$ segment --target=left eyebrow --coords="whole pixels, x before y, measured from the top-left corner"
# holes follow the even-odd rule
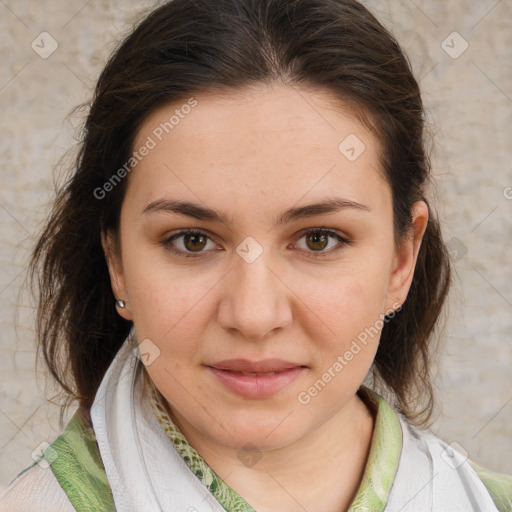
[[[233,219],[224,213],[192,202],[166,199],[162,198],[154,201],[145,206],[142,212],[143,214],[158,213],[175,213],[181,215],[187,216],[204,221],[215,221],[230,226],[234,224]],[[346,199],[338,198],[330,198],[322,202],[314,203],[304,206],[291,208],[284,211],[277,219],[274,226],[280,225],[294,221],[320,215],[332,213],[347,209],[353,209],[361,211],[372,212],[369,207],[360,203]]]

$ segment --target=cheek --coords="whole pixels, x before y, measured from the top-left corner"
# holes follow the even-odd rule
[[[315,372],[312,385],[320,379],[318,390],[322,388],[322,398],[316,403],[341,403],[347,397],[344,393],[355,391],[364,379],[375,357],[383,324],[383,309],[386,298],[386,273],[381,267],[365,265],[365,269],[352,272],[333,272],[331,278],[325,282],[321,289],[316,286],[309,286],[304,289],[303,297],[307,306],[303,310],[302,327],[309,326],[308,338],[315,341],[315,348],[317,355]],[[305,322],[304,318],[309,318],[309,322]],[[319,392],[316,388],[311,393]]]
[[[349,269],[331,271],[325,279],[312,281],[306,279],[301,289],[301,296],[310,310],[309,316],[314,317],[325,324],[326,331],[339,340],[347,340],[347,335],[355,335],[354,329],[360,329],[373,325],[381,312],[386,300],[388,278],[381,261],[379,267],[362,264],[360,269]]]
[[[315,341],[315,365],[308,386],[303,388],[299,400],[300,404],[311,403],[321,413],[322,408],[326,407],[333,412],[356,392],[367,374],[373,362],[378,346],[383,325],[381,316],[384,293],[376,291],[380,285],[359,280],[339,280],[339,286],[331,286],[326,293],[312,297],[313,304],[308,303],[312,311],[322,319],[323,323],[316,322],[314,313],[308,313],[313,326],[308,334],[308,338]]]
[[[171,266],[147,255],[142,249],[130,251],[130,246],[127,242],[126,249],[127,256],[124,261],[125,280],[136,333],[139,340],[150,338],[164,352],[171,352],[178,358],[194,351],[194,340],[200,340],[200,333],[203,329],[203,322],[207,319],[204,309],[208,302],[205,297],[214,286],[216,281],[213,276],[204,275],[203,279],[181,266]]]

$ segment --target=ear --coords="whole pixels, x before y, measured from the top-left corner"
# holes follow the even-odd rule
[[[409,233],[403,241],[399,249],[395,254],[391,271],[386,304],[386,313],[396,309],[398,304],[403,304],[407,297],[412,281],[419,251],[428,223],[429,213],[427,204],[423,201],[418,201],[413,204],[411,211],[412,217],[412,226]]]
[[[115,306],[120,316],[127,320],[134,320],[130,308],[130,303],[127,293],[119,245],[115,239],[111,232],[102,232],[101,237],[101,241],[109,271],[111,286],[113,293],[117,300],[122,300],[126,303],[124,308],[119,307],[116,302]]]

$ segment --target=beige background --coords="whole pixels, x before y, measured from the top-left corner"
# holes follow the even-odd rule
[[[457,279],[451,298],[438,395],[442,413],[433,428],[438,435],[466,450],[471,458],[493,470],[512,474],[512,201],[512,75],[512,2],[491,0],[413,0],[371,1],[370,5],[408,51],[421,84],[436,144],[435,157],[439,209],[444,226],[444,235],[453,250]],[[33,312],[23,286],[28,252],[53,190],[52,169],[72,144],[79,118],[65,119],[72,107],[89,98],[94,83],[114,42],[127,32],[141,10],[156,4],[150,1],[54,0],[0,0],[0,215],[1,229],[0,268],[0,322],[2,327],[0,369],[0,488],[31,461],[31,453],[43,442],[51,442],[59,431],[57,407],[46,404],[44,372],[35,372]],[[58,49],[47,59],[41,58],[30,45],[45,30],[58,42]]]

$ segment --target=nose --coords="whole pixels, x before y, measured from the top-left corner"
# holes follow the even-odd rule
[[[291,292],[285,283],[283,273],[269,255],[270,251],[264,251],[250,264],[237,254],[234,255],[234,266],[224,280],[221,303],[219,307],[218,318],[220,325],[232,334],[256,341],[269,336],[273,331],[277,331],[290,325],[292,321]]]

